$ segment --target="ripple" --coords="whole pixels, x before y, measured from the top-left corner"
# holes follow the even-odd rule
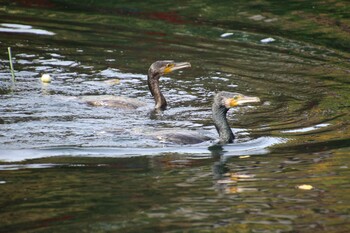
[[[40,29],[36,29],[29,25],[18,24],[2,23],[0,28],[0,32],[17,33],[25,33],[43,35],[49,35],[51,36],[56,34],[54,33],[46,30]]]
[[[0,171],[9,170],[13,170],[30,169],[37,169],[50,168],[58,165],[54,164],[45,164],[41,163],[39,164],[16,164],[4,165],[0,165]]]
[[[314,126],[312,126],[296,129],[286,130],[280,131],[283,133],[303,133],[312,131],[329,126],[331,124],[325,123],[321,123],[323,124],[318,124]]]
[[[269,152],[268,146],[269,147],[285,141],[283,139],[270,137],[264,137],[256,139],[247,142],[231,144],[214,148],[210,147],[210,142],[203,143],[195,145],[183,146],[172,146],[162,147],[146,148],[134,147],[130,148],[116,147],[103,147],[61,146],[33,149],[0,149],[0,161],[7,162],[17,162],[32,159],[59,156],[90,157],[101,157],[124,158],[137,157],[146,155],[151,156],[170,153],[185,154],[190,154],[194,157],[199,156],[201,157],[206,156],[209,158],[213,155],[219,154],[224,156],[223,160],[233,156],[250,155],[256,155],[265,154]]]
[[[128,79],[133,78],[142,79],[146,79],[147,77],[147,75],[140,74],[126,73],[121,72],[119,69],[112,68],[108,68],[106,69],[101,71],[100,74],[102,76],[109,78],[114,77],[112,78]]]

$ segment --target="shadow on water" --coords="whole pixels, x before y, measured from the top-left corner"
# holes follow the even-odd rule
[[[288,1],[278,5],[273,1],[228,2],[192,1],[179,6],[168,2],[153,1],[149,3],[118,1],[14,1],[0,1],[0,44],[3,51],[0,55],[0,208],[0,232],[177,232],[182,231],[209,232],[349,232],[350,207],[349,182],[349,112],[350,94],[348,78],[350,73],[349,56],[348,4],[343,1],[304,2]],[[217,133],[212,123],[211,108],[213,96],[217,91],[231,91],[259,97],[262,103],[231,109],[228,114],[228,120],[236,137],[235,144],[216,145]],[[164,59],[191,62],[192,68],[161,77],[161,86],[169,105],[165,112],[153,112],[154,101],[147,87],[147,70],[152,62]],[[103,107],[93,107],[81,102],[82,96],[115,95],[138,99],[147,104],[145,108],[130,111]],[[169,142],[160,137],[154,137],[155,133],[178,129],[201,133],[213,140],[201,144],[183,145]],[[16,84],[12,86],[6,51],[7,46],[12,48],[16,78]],[[52,75],[52,83],[41,83],[40,78],[43,73]]]

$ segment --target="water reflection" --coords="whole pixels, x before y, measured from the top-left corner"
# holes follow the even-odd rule
[[[293,157],[285,158],[279,154],[271,154],[267,156],[253,156],[244,159],[234,158],[221,162],[219,157],[198,158],[177,154],[167,154],[160,156],[129,158],[80,158],[78,162],[72,157],[46,158],[22,165],[11,165],[17,170],[7,170],[2,176],[0,188],[4,186],[3,195],[7,195],[16,189],[17,202],[4,207],[7,213],[2,215],[4,220],[9,220],[12,213],[17,211],[10,206],[24,207],[31,206],[30,216],[16,213],[22,217],[15,221],[16,225],[6,224],[7,229],[40,229],[41,224],[48,219],[56,218],[45,227],[57,230],[78,229],[96,230],[109,229],[127,229],[137,231],[149,227],[153,229],[171,230],[174,226],[179,229],[195,229],[198,222],[202,228],[223,227],[234,230],[238,227],[250,226],[255,229],[281,230],[302,229],[317,219],[325,220],[334,215],[334,204],[338,201],[332,194],[323,191],[335,181],[340,181],[338,175],[330,173],[329,168],[335,169],[339,174],[346,175],[348,171],[339,159],[347,154],[316,154],[299,154]],[[300,190],[294,187],[304,183],[312,184],[316,189],[309,191]],[[44,217],[35,213],[43,210],[43,208],[52,208]],[[301,168],[310,171],[306,174],[301,172],[293,161],[300,161]],[[27,176],[32,179],[37,176],[41,177],[40,183],[28,182]],[[77,218],[83,218],[93,224],[83,225]],[[213,154],[221,154],[224,149],[216,147]],[[317,227],[324,228],[327,223],[316,222]],[[325,180],[327,176],[330,182],[322,183],[317,180]],[[95,210],[93,215],[89,214],[91,207]],[[344,185],[338,185],[338,189],[344,190]],[[84,201],[85,205],[71,203]],[[320,200],[326,204],[319,206]],[[50,160],[56,161],[55,166]],[[331,158],[337,156],[337,161]],[[23,171],[17,174],[18,169]],[[284,163],[284,167],[278,166]]]
[[[213,158],[216,158],[212,169],[214,181],[215,183],[214,187],[220,192],[227,194],[232,194],[244,192],[255,192],[260,191],[256,188],[252,187],[245,187],[246,182],[253,181],[259,181],[259,179],[256,179],[254,174],[250,174],[246,171],[240,172],[234,172],[230,171],[230,169],[226,164],[229,157],[225,156],[225,152],[222,145],[215,145],[208,148],[212,153]],[[252,154],[244,156],[239,156],[238,159],[243,159],[250,158]]]

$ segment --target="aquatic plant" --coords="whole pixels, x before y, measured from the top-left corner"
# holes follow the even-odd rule
[[[11,47],[8,47],[8,51],[10,66],[12,78],[12,82],[15,83],[15,78],[13,66],[12,59],[11,51]]]

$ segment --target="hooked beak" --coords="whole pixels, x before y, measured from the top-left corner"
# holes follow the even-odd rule
[[[186,68],[190,68],[191,66],[192,65],[188,62],[181,62],[177,63],[174,63],[170,66],[165,68],[164,73],[168,73],[173,72],[173,71],[182,69]]]
[[[247,103],[251,103],[260,102],[260,98],[256,97],[243,96],[237,100],[237,104],[239,105]]]
[[[254,97],[246,96],[242,95],[235,96],[237,97],[227,99],[225,103],[226,108],[229,108],[236,107],[236,106],[248,103],[251,103],[260,102],[260,98],[256,97]]]

